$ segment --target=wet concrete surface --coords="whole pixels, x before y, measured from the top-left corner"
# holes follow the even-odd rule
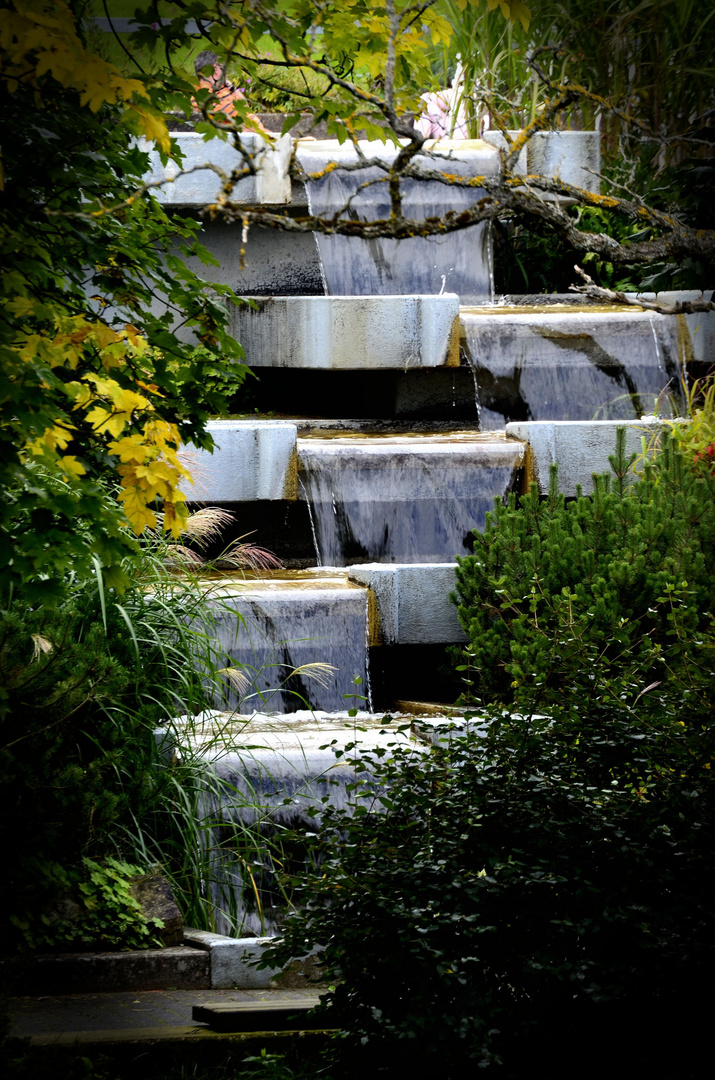
[[[192,1006],[205,1004],[291,1001],[304,999],[306,991],[279,990],[190,990],[79,994],[59,996],[17,997],[7,1000],[10,1019],[10,1037],[30,1039],[32,1043],[62,1042],[76,1038],[82,1041],[110,1041],[114,1039],[171,1038],[206,1032],[205,1026],[192,1020]]]

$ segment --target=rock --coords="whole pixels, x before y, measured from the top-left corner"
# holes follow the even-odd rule
[[[165,925],[157,930],[157,935],[166,947],[181,946],[183,939],[184,921],[169,883],[159,872],[138,877],[131,882],[130,891],[133,898],[139,903],[148,921],[161,920]]]

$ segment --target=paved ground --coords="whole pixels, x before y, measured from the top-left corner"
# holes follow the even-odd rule
[[[9,1000],[11,1036],[30,1039],[37,1044],[73,1041],[78,1037],[83,1041],[108,1041],[131,1038],[182,1038],[201,1035],[207,1029],[191,1020],[192,1005],[237,1001],[235,1002],[290,1000],[304,998],[307,991],[281,990],[185,990],[82,994],[48,997],[16,997]]]

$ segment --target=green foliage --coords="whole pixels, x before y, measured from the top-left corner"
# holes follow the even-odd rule
[[[685,459],[691,462],[696,472],[701,475],[713,474],[715,467],[715,379],[711,377],[703,380],[698,380],[690,386],[685,388],[687,400],[687,419],[668,421],[668,428],[674,444]]]
[[[295,879],[299,902],[273,955],[281,959],[320,949],[327,978],[338,984],[328,998],[345,1036],[335,1049],[340,1075],[435,1069],[450,1078],[480,1066],[517,1079],[543,1059],[554,1078],[574,1075],[601,1077],[616,1046],[621,1069],[670,1069],[695,1077],[706,1042],[707,987],[713,955],[715,805],[712,689],[715,682],[714,506],[711,470],[697,470],[670,437],[632,484],[621,430],[609,477],[598,477],[593,496],[564,501],[553,478],[550,496],[541,502],[534,488],[521,504],[498,505],[457,574],[461,622],[471,639],[466,654],[467,700],[487,702],[455,727],[446,726],[431,752],[400,746],[356,758],[351,804],[343,809],[324,805],[309,844],[308,880]]]
[[[199,804],[212,783],[204,762],[164,760],[157,748],[155,732],[180,715],[192,717],[213,703],[229,675],[212,627],[220,602],[208,602],[205,588],[185,575],[180,580],[163,566],[169,551],[160,542],[124,567],[131,582],[121,599],[99,574],[94,580],[64,579],[56,607],[28,609],[19,599],[0,611],[0,783],[3,795],[0,835],[4,856],[2,907],[17,917],[16,928],[28,923],[32,939],[39,943],[37,925],[62,895],[76,888],[85,858],[104,864],[112,856],[148,867],[159,863],[171,879],[183,911],[192,924],[212,929],[213,914],[207,902],[200,841],[203,827]],[[20,932],[16,944],[29,940]]]
[[[217,371],[233,365],[240,380],[242,349],[226,332],[226,302],[235,299],[229,288],[207,282],[187,268],[183,258],[192,254],[208,265],[214,260],[198,241],[199,223],[188,218],[169,217],[150,192],[140,191],[149,158],[134,136],[156,139],[162,152],[171,146],[160,109],[167,106],[156,84],[127,78],[84,46],[81,12],[44,0],[22,5],[7,0],[3,5],[0,135],[4,186],[0,194],[3,320],[0,326],[1,486],[9,493],[0,511],[0,590],[23,590],[29,602],[54,603],[61,591],[58,583],[68,569],[88,574],[98,558],[110,582],[120,588],[126,580],[120,563],[135,548],[126,523],[137,533],[156,524],[156,499],[163,501],[165,526],[176,533],[187,514],[179,483],[185,471],[176,455],[180,441],[211,446],[204,426],[209,413],[194,392],[210,353]],[[203,351],[181,342],[173,332],[178,318],[195,333]],[[109,500],[103,482],[109,476],[117,486]]]
[[[163,944],[155,932],[165,925],[160,919],[148,920],[131,892],[132,879],[142,875],[145,869],[108,856],[100,863],[83,857],[81,872],[62,874],[64,891],[54,911],[41,913],[36,923],[26,916],[13,915],[10,920],[21,933],[25,945],[29,950],[50,951],[69,951],[155,948]]]
[[[273,952],[279,959],[320,948],[326,975],[339,984],[328,998],[346,1037],[336,1048],[341,1075],[394,1074],[399,1068],[457,1078],[475,1067],[499,1066],[498,1075],[520,1078],[535,1060],[548,1060],[550,1076],[582,1075],[599,1076],[616,1046],[622,1067],[673,1067],[688,1077],[705,1043],[708,971],[712,961],[714,798],[712,775],[713,728],[709,699],[713,671],[711,651],[700,671],[700,694],[691,696],[690,684],[676,683],[654,703],[647,695],[629,709],[605,698],[554,709],[548,719],[490,711],[483,726],[449,736],[430,754],[394,748],[389,759],[360,758],[373,777],[356,785],[354,805],[346,810],[325,807],[312,845],[313,869],[299,884],[303,905],[284,927],[284,940]],[[633,701],[634,689],[625,680],[619,687]],[[597,1033],[609,1032],[605,1047]]]
[[[558,492],[555,470],[548,498],[542,501],[534,484],[518,506],[514,495],[488,515],[484,533],[475,535],[474,555],[457,561],[457,598],[460,621],[468,637],[468,702],[500,701],[522,709],[547,709],[575,693],[591,702],[607,692],[612,674],[627,670],[634,683],[662,681],[687,660],[691,646],[713,615],[715,482],[710,472],[695,472],[667,436],[655,461],[645,463],[643,475],[630,483],[629,470],[635,460],[624,457],[625,430],[619,430],[617,454],[611,460],[613,475],[596,477],[593,496],[567,501]]]

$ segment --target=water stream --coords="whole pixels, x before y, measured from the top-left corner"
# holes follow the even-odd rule
[[[679,411],[680,371],[676,325],[669,317],[636,312],[614,312],[607,321],[597,325],[587,311],[549,314],[510,313],[508,308],[493,308],[490,312],[462,313],[462,350],[474,374],[482,430],[500,430],[510,420],[629,420],[657,410],[662,416]]]
[[[306,708],[331,711],[345,709],[345,697],[353,692],[355,677],[360,678],[362,686],[368,686],[367,607],[364,590],[341,582],[298,581],[291,582],[268,581],[263,588],[240,588],[216,605],[215,631],[226,667],[237,667],[246,681],[240,687],[227,678],[222,699],[215,704],[224,708],[276,713],[292,713]]]
[[[445,292],[457,293],[465,304],[491,299],[493,284],[491,233],[487,223],[480,224],[442,236],[365,240],[356,237],[316,234],[326,292],[330,295],[434,294]],[[341,217],[352,220],[369,221],[389,218],[390,202],[384,171],[377,166],[348,172],[335,169],[305,184],[311,214],[323,217]],[[484,194],[483,189],[451,187],[435,181],[408,180],[402,182],[403,214],[407,219],[422,220],[452,211],[458,214],[472,207]],[[301,148],[301,163],[307,172],[322,172],[336,153]],[[469,165],[453,159],[444,169],[453,173],[468,174]],[[381,157],[387,152],[383,144],[376,144]],[[343,153],[341,159],[357,160]],[[435,162],[424,162],[434,168]]]
[[[342,566],[363,562],[402,563],[441,563],[468,552],[472,529],[484,527],[485,516],[496,498],[513,488],[519,450],[503,441],[482,441],[474,432],[460,437],[454,433],[448,436],[365,438],[299,439],[299,455],[302,483],[310,504],[319,561],[323,566]]]
[[[232,718],[218,732],[207,730],[204,744],[193,738],[193,752],[200,752],[213,776],[201,800],[200,815],[205,887],[213,906],[216,932],[245,936],[275,934],[289,905],[280,882],[290,870],[297,872],[306,857],[302,847],[286,836],[286,830],[303,831],[314,828],[325,800],[343,810],[355,805],[354,784],[359,774],[351,748],[358,746],[385,755],[396,744],[413,746],[415,753],[424,753],[424,744],[415,742],[397,719],[390,724],[362,710],[353,717],[309,711],[296,712],[289,718],[260,716]]]

